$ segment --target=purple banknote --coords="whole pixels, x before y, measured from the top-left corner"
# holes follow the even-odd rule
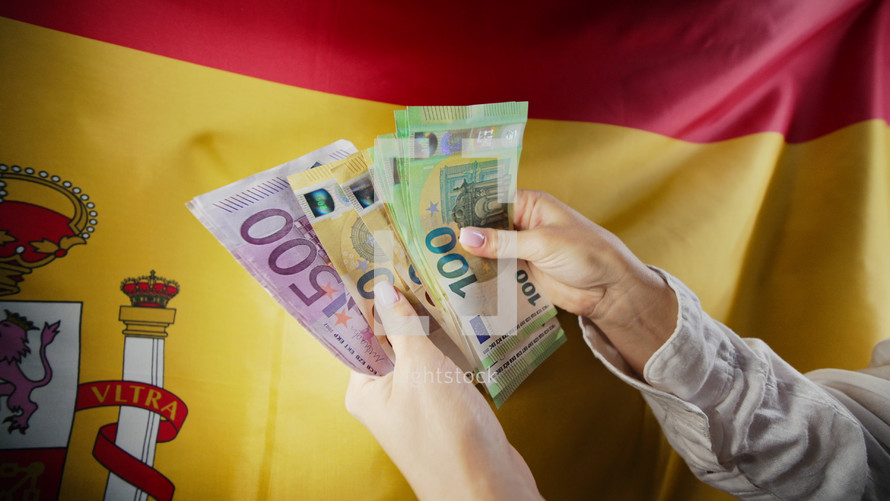
[[[296,159],[197,197],[186,205],[201,222],[275,299],[333,354],[353,370],[370,375],[380,375],[390,372],[393,366],[353,299],[348,293],[298,203],[287,181],[288,175],[343,158],[357,151],[350,141],[341,140]]]

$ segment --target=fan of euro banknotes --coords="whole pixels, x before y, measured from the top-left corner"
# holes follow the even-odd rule
[[[383,329],[375,318],[373,285],[384,279],[402,291],[422,320],[423,332],[468,375],[483,386],[497,407],[566,339],[552,304],[537,287],[525,262],[511,259],[483,259],[465,252],[457,240],[462,226],[511,229],[517,175],[527,111],[525,101],[465,106],[419,106],[395,111],[395,133],[377,137],[373,148],[359,152],[349,141],[341,140],[289,162],[199,196],[186,205],[192,212],[269,293],[322,345],[351,369],[374,377],[393,371],[394,355],[386,342],[380,342]]]

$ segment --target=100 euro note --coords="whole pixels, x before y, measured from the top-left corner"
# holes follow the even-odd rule
[[[442,283],[424,256],[424,243],[421,237],[425,232],[425,228],[414,219],[416,209],[411,198],[412,189],[416,190],[419,185],[410,186],[408,169],[415,138],[408,135],[408,110],[398,110],[394,112],[397,129],[396,133],[378,137],[375,143],[374,165],[372,170],[380,181],[375,186],[380,188],[393,222],[415,264],[415,269],[425,282],[434,302],[440,306],[446,325],[454,340],[470,360],[481,369],[491,366],[498,356],[481,343],[490,341],[490,335],[477,335],[478,344],[465,337],[474,331],[463,325],[459,310],[449,297],[447,290],[449,284]],[[461,288],[469,281],[476,281],[476,276],[472,273],[451,284],[451,288]],[[500,311],[505,319],[515,316],[510,308]],[[439,262],[451,259],[460,261],[462,257],[449,255]],[[438,210],[438,204],[430,204],[429,209],[432,214]],[[455,248],[454,239],[447,246]],[[453,231],[446,236],[455,236]],[[479,321],[473,326],[479,328]],[[502,349],[510,348],[503,344]],[[436,250],[443,250],[440,245]],[[444,235],[433,235],[438,238]],[[417,176],[413,180],[417,184]],[[496,339],[491,342],[500,342]]]
[[[424,278],[437,283],[442,302],[448,305],[459,319],[464,338],[484,368],[491,368],[506,355],[522,349],[523,341],[538,332],[552,330],[547,324],[555,320],[556,308],[538,290],[524,261],[483,259],[466,253],[456,241],[461,227],[470,226],[512,229],[512,203],[515,193],[518,160],[526,114],[526,103],[499,103],[467,107],[410,107],[397,118],[398,135],[403,159],[399,166],[402,189],[402,203],[407,214],[408,231],[416,235],[411,249],[414,262],[422,261]],[[564,339],[561,329],[557,329],[549,342],[540,345],[540,352],[548,351],[549,343],[561,344]]]
[[[436,306],[440,325],[446,330],[453,342],[474,368],[481,365],[480,358],[471,345],[463,339],[460,322],[450,305],[444,302],[445,297],[440,285],[437,281],[429,279],[430,275],[426,270],[424,261],[414,260],[418,253],[416,249],[417,239],[416,234],[410,226],[408,209],[405,205],[405,188],[400,177],[400,165],[403,161],[400,151],[401,140],[394,133],[376,137],[374,147],[369,154],[368,165],[377,199],[382,200],[389,222],[401,241],[419,281],[424,284],[425,291],[430,297],[428,302]]]
[[[377,199],[382,201],[388,221],[401,241],[409,260],[413,260],[418,251],[415,251],[413,256],[407,249],[416,247],[417,234],[411,226],[408,209],[405,203],[405,188],[400,177],[400,165],[404,160],[401,154],[401,141],[394,133],[376,137],[375,146],[368,154],[368,165]],[[437,306],[439,313],[439,323],[451,333],[460,333],[459,321],[446,303],[442,303],[445,296],[437,281],[424,282],[420,275],[430,277],[422,261],[412,261],[412,267],[419,282],[424,283],[425,291],[430,297],[429,302]],[[454,334],[454,341],[462,349],[469,360],[475,360],[472,350],[459,338],[459,334]],[[395,116],[400,117],[399,110]]]
[[[463,370],[476,372],[476,381],[483,384],[496,406],[500,407],[525,378],[565,341],[565,336],[557,319],[553,317],[509,351],[499,358],[489,368],[477,367],[468,369],[458,362]],[[366,201],[351,200],[356,207],[362,206],[361,213],[369,228],[391,228],[388,213],[380,199],[400,192],[401,188],[398,177],[392,172],[392,167],[396,164],[393,150],[386,151],[392,145],[385,142],[395,136],[382,137],[384,141],[382,149],[375,148],[363,151],[363,160],[372,174],[362,173],[358,165],[349,165],[349,173],[346,173],[347,165],[336,165],[332,169],[341,185],[348,198],[351,192],[361,193],[366,191],[367,181],[371,182],[376,193],[380,193],[380,197],[370,203],[370,196],[356,196]],[[457,358],[442,347],[442,343],[437,343],[447,355],[457,362]],[[412,275],[411,283],[420,283],[420,279]],[[460,337],[459,327],[455,325],[450,325]],[[466,354],[467,359],[475,360],[472,354]]]
[[[351,295],[346,290],[343,283],[313,231],[309,222],[296,200],[286,179],[288,175],[344,158],[357,151],[349,141],[341,140],[297,159],[199,196],[188,203],[187,207],[253,277],[330,352],[354,371],[374,376],[392,372],[393,362],[380,345]]]

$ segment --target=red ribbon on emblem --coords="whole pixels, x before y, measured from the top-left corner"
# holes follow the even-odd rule
[[[101,381],[79,384],[76,411],[107,406],[130,406],[143,409],[159,414],[164,418],[159,424],[157,443],[172,441],[176,437],[188,413],[185,403],[175,395],[162,388],[144,383],[129,381]],[[172,499],[175,486],[167,477],[116,445],[115,441],[118,425],[113,422],[100,428],[93,449],[93,454],[97,461],[113,473],[160,501],[167,501]]]

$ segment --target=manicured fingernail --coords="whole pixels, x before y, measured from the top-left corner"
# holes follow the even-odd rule
[[[469,247],[481,247],[485,242],[485,237],[483,233],[474,229],[462,228],[460,232],[459,240],[462,245]]]
[[[373,289],[375,299],[380,302],[381,305],[386,306],[390,306],[396,303],[399,299],[399,293],[389,282],[384,280],[375,284]]]

